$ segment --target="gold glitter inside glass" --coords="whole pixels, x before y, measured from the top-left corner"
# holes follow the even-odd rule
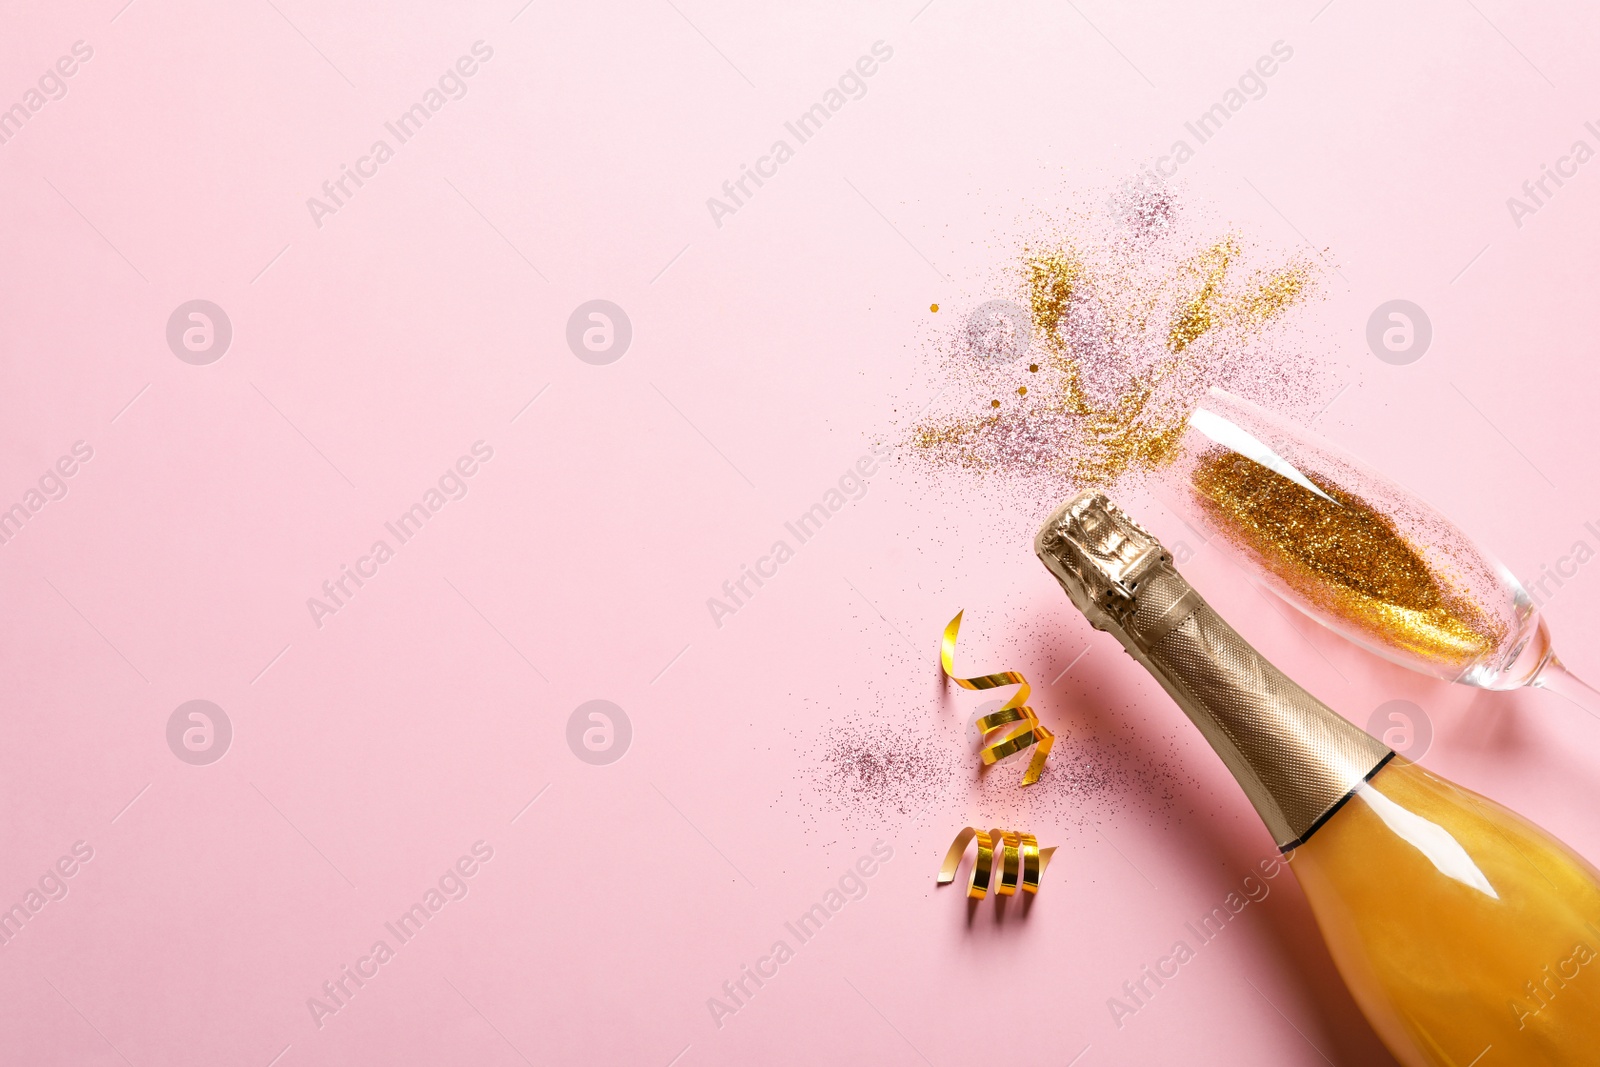
[[[1224,538],[1283,582],[1298,598],[1365,634],[1372,642],[1463,670],[1495,651],[1506,635],[1504,623],[1451,579],[1449,568],[1410,541],[1382,511],[1321,474],[1301,469],[1306,478],[1333,499],[1326,499],[1256,462],[1220,447],[1201,453],[1190,476],[1196,504]]]

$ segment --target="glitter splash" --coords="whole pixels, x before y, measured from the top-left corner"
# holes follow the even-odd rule
[[[989,301],[973,311],[942,376],[950,402],[910,431],[916,451],[930,464],[1023,478],[1046,477],[1057,494],[1154,470],[1171,456],[1189,413],[1204,391],[1238,369],[1240,362],[1270,363],[1279,379],[1291,365],[1285,352],[1274,349],[1269,333],[1316,291],[1319,269],[1297,256],[1261,266],[1252,246],[1238,233],[1202,237],[1181,226],[1177,202],[1166,187],[1142,180],[1128,183],[1109,198],[1101,215],[1084,214],[1070,229],[1023,245],[1014,273],[1020,301]]]
[[[845,724],[837,732],[829,735],[815,755],[818,793],[833,808],[858,816],[863,814],[877,822],[896,815],[902,816],[923,810],[931,793],[946,788],[959,772],[959,757],[934,737],[909,735],[905,730],[882,723]]]
[[[1495,650],[1505,637],[1505,626],[1447,578],[1400,531],[1392,519],[1326,476],[1307,470],[1301,473],[1328,496],[1322,497],[1252,460],[1218,447],[1200,455],[1191,476],[1195,500],[1204,514],[1236,548],[1255,558],[1309,604],[1358,628],[1373,641],[1463,671]]]
[[[1230,237],[1218,243],[1195,257],[1186,267],[1187,273],[1199,282],[1199,288],[1180,308],[1173,320],[1168,333],[1167,348],[1175,354],[1180,353],[1192,342],[1217,326],[1220,321],[1218,298],[1231,261],[1238,253],[1237,241]]]
[[[1027,752],[1016,754],[990,768],[971,760],[971,727],[916,722],[909,711],[906,722],[833,720],[807,738],[796,736],[802,762],[785,806],[819,833],[856,833],[909,825],[951,808],[977,811],[996,819],[1029,820],[1042,827],[1086,831],[1109,817],[1141,817],[1153,825],[1168,825],[1193,811],[1187,804],[1199,782],[1184,770],[1185,760],[1174,737],[1146,738],[1135,736],[1133,708],[1123,709],[1123,721],[1100,736],[1063,736],[1052,755],[1050,770],[1031,786],[1021,786],[1021,765],[1027,763]],[[995,712],[1003,702],[996,700],[970,710],[968,717]]]

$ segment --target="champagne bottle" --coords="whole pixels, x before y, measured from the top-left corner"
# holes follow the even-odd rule
[[[1069,501],[1046,521],[1035,539],[1035,551],[1094,627],[1110,632],[1186,712],[1241,785],[1296,873],[1337,968],[1375,1031],[1405,1067],[1600,1064],[1600,872],[1564,844],[1514,812],[1410,763],[1312,697],[1256,652],[1180,577],[1164,547],[1097,491]]]

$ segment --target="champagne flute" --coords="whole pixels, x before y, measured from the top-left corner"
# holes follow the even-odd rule
[[[1573,674],[1555,655],[1546,622],[1516,576],[1430,505],[1322,438],[1221,389],[1213,388],[1191,415],[1160,478],[1163,499],[1219,544],[1270,590],[1317,622],[1395,663],[1442,679],[1496,691],[1529,686],[1555,691],[1600,719],[1600,693]]]

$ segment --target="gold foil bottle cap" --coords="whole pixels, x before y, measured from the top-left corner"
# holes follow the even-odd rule
[[[1223,620],[1179,574],[1159,541],[1127,516],[1101,492],[1090,491],[1067,502],[1044,523],[1035,539],[1036,553],[1094,627],[1112,633],[1134,659],[1147,669],[1191,718],[1239,782],[1282,850],[1288,851],[1302,843],[1348,799],[1353,790],[1394,756],[1391,750],[1338,715],[1276,669]]]

